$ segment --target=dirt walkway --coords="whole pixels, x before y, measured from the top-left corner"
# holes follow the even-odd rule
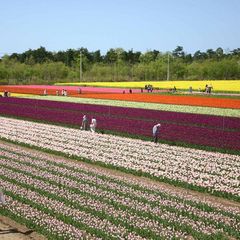
[[[31,230],[24,226],[19,224],[11,219],[0,215],[0,240],[45,240],[46,238]]]

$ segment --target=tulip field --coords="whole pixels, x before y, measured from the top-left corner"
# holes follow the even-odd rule
[[[212,98],[208,96],[188,96],[170,95],[150,94],[146,93],[126,94],[115,93],[113,94],[106,93],[100,94],[92,93],[88,93],[86,94],[82,94],[81,96],[82,98],[105,99],[128,101],[138,102],[153,103],[170,104],[181,105],[200,106],[205,107],[226,108],[235,109],[240,109],[240,99],[228,99],[216,98]]]
[[[215,153],[192,149],[178,147],[162,144],[159,146],[151,142],[145,142],[141,140],[130,139],[111,135],[99,134],[56,126],[0,117],[1,119],[0,133],[2,138],[30,145],[41,148],[63,153],[68,156],[78,157],[83,160],[86,159],[91,162],[100,163],[101,165],[108,166],[127,171],[148,176],[177,185],[184,186],[202,191],[210,192],[219,195],[228,197],[233,199],[240,200],[240,190],[239,186],[240,180],[240,157],[235,155]]]
[[[206,84],[210,85],[210,83],[213,87],[213,91],[227,91],[240,92],[240,80],[215,80],[189,81],[191,80],[183,81],[174,81],[170,80],[172,81],[145,81],[137,82],[139,81],[129,82],[93,82],[75,83],[77,82],[71,83],[56,83],[56,85],[63,86],[71,86],[83,85],[88,86],[103,87],[124,88],[142,88],[146,85],[150,84],[157,88],[168,89],[173,88],[174,86],[178,89],[188,89],[191,85],[193,89],[198,90],[200,89],[203,90]]]
[[[1,213],[36,229],[51,239],[197,239],[226,239],[227,236],[235,239],[239,239],[240,217],[240,208],[236,205],[227,206],[217,201],[210,201],[208,197],[204,198],[183,191],[178,192],[157,184],[149,184],[144,181],[112,173],[107,170],[68,160],[61,157],[47,155],[38,151],[30,151],[23,147],[0,143],[0,170],[1,186],[5,191],[7,204],[1,207]],[[134,140],[108,135],[94,134],[77,130],[12,119],[1,118],[0,132],[3,138],[45,149],[63,152],[67,155],[84,157],[94,162],[100,162],[127,169],[145,172],[161,178],[170,178],[177,182],[187,181],[189,183],[216,191],[229,194],[239,199],[239,165],[239,156],[206,152],[163,145],[158,148],[152,143],[144,143],[139,140]]]
[[[10,116],[23,117],[34,120],[42,120],[54,123],[68,124],[80,127],[82,116],[86,113],[89,119],[93,117],[97,118],[98,122],[98,129],[103,131],[107,130],[140,136],[151,137],[152,132],[152,127],[155,123],[160,121],[162,123],[161,134],[161,139],[166,141],[177,142],[227,149],[236,150],[240,150],[240,122],[238,117],[227,117],[198,114],[182,113],[144,109],[121,107],[113,107],[100,105],[84,104],[64,102],[41,100],[18,98],[0,98],[0,113]]]
[[[168,239],[235,240],[240,238],[240,99],[235,96],[230,97],[203,95],[176,95],[162,92],[158,90],[154,93],[141,92],[140,88],[133,89],[133,93],[123,93],[125,87],[131,85],[121,85],[122,88],[114,89],[102,84],[100,88],[84,86],[79,94],[79,86],[0,86],[0,91],[11,91],[10,97],[0,97],[0,192],[3,191],[6,203],[0,203],[0,215],[10,218],[43,235],[48,239],[56,240],[121,239],[137,240],[150,239],[155,240]],[[80,130],[83,115],[88,116],[88,126],[92,118],[97,118],[97,132]],[[152,128],[157,123],[161,123],[159,139],[157,144],[152,141]],[[63,89],[67,90],[67,96],[55,96]],[[215,81],[220,84],[225,81]],[[46,88],[47,94],[42,94]]]
[[[154,93],[147,93],[147,90],[143,90],[143,92],[139,89],[132,89],[133,94],[129,94],[129,89],[116,88],[107,88],[81,87],[81,94],[78,92],[80,87],[72,86],[52,86],[44,85],[40,86],[32,85],[27,86],[23,85],[11,86],[0,86],[0,92],[7,91],[14,93],[18,93],[38,95],[44,95],[45,89],[48,95],[57,95],[56,91],[60,96],[63,89],[67,90],[67,95],[79,98],[105,99],[110,100],[127,101],[147,103],[167,104],[184,105],[190,106],[209,107],[219,108],[240,109],[240,99],[224,98],[215,98],[208,95],[202,95],[198,96],[192,95],[187,96],[185,95],[169,95],[159,94],[159,90],[154,91]],[[125,94],[122,94],[124,90]]]
[[[56,96],[50,95],[46,96],[27,94],[14,94],[14,92],[11,96],[21,98],[26,98],[42,100],[49,100],[61,102],[66,102],[81,103],[85,104],[110,106],[123,107],[135,108],[146,109],[158,110],[163,111],[180,112],[187,113],[202,114],[218,116],[240,117],[240,110],[236,109],[227,108],[207,107],[195,106],[183,105],[171,104],[151,103],[139,102],[127,101],[115,100],[105,99],[101,99],[69,97]]]

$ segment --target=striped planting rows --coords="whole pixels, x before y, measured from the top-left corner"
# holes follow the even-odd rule
[[[179,184],[198,189],[228,196],[239,200],[240,196],[240,190],[239,186],[240,178],[240,157],[235,155],[207,152],[206,151],[177,147],[161,144],[156,144],[149,142],[118,137],[110,135],[94,134],[88,132],[72,129],[55,126],[5,118],[1,117],[0,133],[3,138],[55,151],[62,152],[70,156],[88,159],[93,162],[96,162],[128,171],[145,174],[174,184]]]
[[[10,98],[0,99],[0,112],[3,114],[48,121],[56,123],[62,123],[67,124],[80,125],[83,114],[87,114],[88,118],[95,117],[98,121],[98,128],[104,130],[109,130],[144,136],[151,136],[152,126],[160,121],[162,123],[161,134],[161,139],[177,142],[176,141],[207,146],[236,150],[240,150],[240,123],[239,118],[192,114],[139,109],[130,108],[112,107],[100,105],[80,104],[28,99]]]
[[[127,94],[128,90],[125,90],[126,94],[122,94],[123,89],[105,88],[83,87],[83,94],[78,94],[78,87],[64,86],[43,86],[29,85],[25,86],[0,86],[0,91],[8,91],[18,93],[24,93],[42,95],[47,88],[48,94],[55,95],[57,90],[61,94],[61,89],[67,89],[69,95],[75,96],[83,98],[106,99],[118,100],[139,102],[171,104],[184,105],[196,106],[213,107],[225,108],[240,109],[240,100],[238,99],[215,98],[199,96],[193,96],[163,95],[157,94],[139,93],[139,89],[133,91],[137,93]]]
[[[0,143],[0,170],[1,186],[5,189],[7,205],[2,209],[31,222],[37,228],[49,236],[54,234],[57,239],[104,239],[187,239],[191,236],[198,239],[216,238],[221,239],[225,236],[239,237],[239,217],[240,209],[236,207],[226,207],[218,203],[212,203],[207,200],[203,202],[199,197],[178,193],[161,187],[152,185],[122,176],[115,176],[102,169],[92,169],[88,166],[72,162],[55,157],[50,157],[38,152],[30,152],[19,147],[8,146]]]
[[[163,111],[179,112],[186,113],[202,114],[209,115],[219,116],[232,117],[240,117],[240,112],[238,109],[220,108],[206,107],[192,106],[182,105],[166,104],[152,103],[134,102],[128,101],[112,100],[102,99],[80,98],[73,97],[51,96],[41,96],[37,95],[17,94],[11,94],[14,96],[33,99],[46,100],[65,102],[79,103],[84,104],[89,104],[102,105],[120,107],[125,107],[145,109],[149,109]]]

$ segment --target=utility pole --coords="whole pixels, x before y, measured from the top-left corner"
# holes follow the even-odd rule
[[[82,53],[80,49],[80,77],[79,75],[80,79],[80,82],[82,82]]]
[[[168,54],[168,59],[167,72],[167,80],[168,82],[170,77],[170,73],[169,60],[170,62],[169,55],[169,51]]]

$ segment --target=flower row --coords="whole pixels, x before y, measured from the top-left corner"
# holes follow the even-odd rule
[[[175,123],[189,125],[198,125],[203,126],[223,129],[240,130],[240,123],[239,118],[229,117],[224,117],[208,115],[198,114],[184,113],[180,113],[168,111],[163,111],[137,108],[123,107],[117,107],[100,105],[84,104],[64,102],[43,100],[39,100],[20,98],[1,98],[1,103],[9,104],[13,104],[31,106],[36,109],[41,108],[45,108],[54,110],[59,109],[67,111],[75,111],[83,113],[107,115],[112,117],[117,116],[117,117],[122,116],[126,118],[140,119],[147,120],[160,121],[168,123]]]
[[[240,168],[239,156],[226,154],[215,153],[166,145],[147,142],[108,135],[97,134],[93,134],[89,132],[55,126],[5,118],[1,117],[0,133],[2,137],[12,140],[55,151],[62,152],[70,156],[86,158],[94,162],[100,162],[104,164],[136,172],[140,172],[164,180],[168,180],[173,183],[181,182],[191,186],[196,186],[213,191],[221,192],[230,194],[238,198],[240,194],[239,184]]]
[[[213,117],[211,123],[211,117],[201,117],[201,115],[188,114],[187,116],[175,113],[171,116],[172,113],[147,110],[141,112],[140,109],[134,110],[129,115],[126,113],[131,111],[125,111],[124,108],[112,108],[101,106],[96,107],[87,105],[73,104],[71,109],[70,105],[66,105],[58,102],[42,101],[30,100],[28,103],[21,99],[16,101],[11,99],[7,102],[0,104],[0,112],[3,114],[29,118],[59,123],[78,125],[81,125],[82,114],[87,114],[89,118],[93,117],[97,118],[98,124],[98,128],[102,130],[109,130],[144,136],[151,136],[152,128],[155,123],[160,121],[162,123],[161,134],[161,139],[165,140],[183,142],[194,144],[231,149],[238,150],[240,149],[239,118],[221,118]],[[211,124],[208,126],[200,125],[198,126],[193,123],[197,121],[199,115],[199,123],[206,124]],[[216,124],[216,127],[210,126]],[[136,110],[136,114],[135,118],[134,115]]]
[[[75,103],[100,105],[116,107],[124,107],[144,109],[175,112],[184,113],[202,114],[215,116],[234,117],[240,117],[240,112],[238,109],[222,108],[207,107],[193,106],[184,105],[168,104],[152,103],[136,102],[126,101],[114,100],[102,99],[84,98],[80,98],[72,97],[64,98],[60,96],[46,96],[32,95],[12,94],[12,96],[22,97],[27,99],[46,100]]]
[[[49,158],[45,159],[42,155],[39,156],[21,152],[19,153],[18,149],[13,149],[0,145],[2,153],[0,164],[1,165],[0,174],[3,188],[16,200],[26,203],[39,210],[43,207],[43,213],[52,217],[55,216],[56,220],[50,221],[50,224],[55,221],[62,221],[66,224],[70,224],[69,230],[65,234],[75,239],[71,229],[74,227],[89,234],[94,231],[98,237],[109,237],[114,236],[120,239],[138,239],[149,238],[158,239],[162,238],[172,239],[173,237],[186,238],[190,235],[204,238],[204,236],[217,234],[223,231],[237,237],[238,222],[237,224],[237,214],[239,210],[235,209],[235,213],[227,212],[223,207],[213,208],[209,211],[209,206],[204,203],[207,209],[199,209],[199,202],[195,204],[187,199],[170,194],[165,190],[165,197],[161,196],[162,193],[158,190],[154,190],[149,186],[141,189],[142,197],[137,197],[132,190],[133,185],[124,178],[117,183],[114,176],[106,176],[110,182],[116,182],[112,187],[110,183],[108,187],[104,189],[104,182],[98,181],[98,175],[91,179],[78,174],[73,180],[72,173],[77,174],[82,171],[82,166],[76,163],[72,164],[76,167],[69,172],[68,165],[68,161]],[[85,166],[85,172],[92,174],[97,174],[92,172],[89,167]],[[59,167],[53,171],[55,163],[59,163]],[[116,185],[119,191],[113,192]],[[152,195],[146,193],[151,189]],[[62,174],[58,173],[59,169],[62,169]],[[27,214],[31,218],[31,211]],[[84,183],[80,181],[83,176]],[[55,228],[52,229],[56,232]]]

